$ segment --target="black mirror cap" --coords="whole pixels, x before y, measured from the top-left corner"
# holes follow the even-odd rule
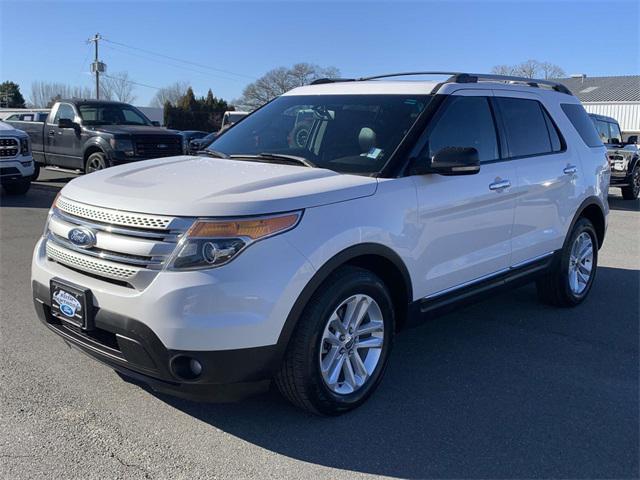
[[[74,128],[78,125],[76,123],[69,119],[64,118],[60,118],[58,122],[58,128]]]
[[[636,135],[632,135],[630,136],[629,136],[626,143],[629,144],[638,144],[638,136]]]
[[[151,121],[151,124],[156,127],[160,127],[160,122],[156,121]]]
[[[445,147],[437,152],[431,159],[427,161],[426,170],[422,173],[434,173],[444,175],[468,175],[477,174],[480,170],[480,164],[478,150],[472,147]]]

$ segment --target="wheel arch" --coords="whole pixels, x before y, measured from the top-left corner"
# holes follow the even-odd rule
[[[606,232],[606,226],[605,209],[602,204],[601,200],[597,197],[589,197],[583,201],[573,219],[567,232],[567,239],[576,222],[581,218],[588,218],[595,227],[598,243],[598,249],[602,248]]]
[[[363,243],[344,249],[322,265],[307,284],[296,300],[286,319],[277,343],[279,358],[283,356],[296,325],[305,307],[312,296],[323,282],[335,271],[342,266],[349,265],[357,266],[371,271],[380,277],[388,287],[392,297],[397,314],[396,323],[397,329],[402,328],[406,322],[409,305],[413,298],[413,294],[411,278],[405,264],[398,254],[390,248],[381,244],[373,243]]]
[[[83,168],[86,167],[86,163],[90,155],[94,153],[102,153],[108,156],[109,154],[108,152],[109,148],[105,141],[98,139],[90,140],[86,145],[85,143],[85,148],[83,154]]]

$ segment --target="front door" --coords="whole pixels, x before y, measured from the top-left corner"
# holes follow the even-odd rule
[[[45,133],[47,147],[46,151],[47,163],[48,164],[69,168],[83,168],[83,161],[81,151],[81,129],[79,126],[75,128],[59,128],[58,123],[60,119],[67,119],[77,123],[79,119],[72,105],[65,103],[60,103],[54,116],[53,123],[46,124]]]
[[[511,251],[511,238],[515,201],[511,185],[516,180],[513,163],[502,161],[493,112],[490,103],[491,91],[477,90],[459,90],[447,98],[418,143],[421,152],[420,157],[432,156],[443,147],[474,147],[479,152],[481,166],[479,174],[463,176],[446,176],[435,174],[415,176],[419,208],[419,222],[422,229],[422,240],[416,259],[421,270],[416,292],[421,297],[433,296],[498,273],[508,270]]]

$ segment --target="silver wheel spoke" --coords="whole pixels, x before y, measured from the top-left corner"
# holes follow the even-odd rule
[[[328,376],[328,383],[331,387],[331,385],[336,385],[337,383],[345,361],[345,356],[346,355],[342,354],[338,356],[337,361],[333,364]]]
[[[329,326],[334,328],[334,329],[342,334],[346,334],[347,330],[344,325],[342,320],[337,314],[337,310],[332,316],[329,322]]]
[[[354,369],[356,375],[357,375],[361,378],[362,384],[366,380],[369,375],[365,365],[362,360],[357,350],[353,354],[351,358],[352,362],[351,362]]]
[[[354,392],[358,386],[353,369],[350,358],[346,358],[346,359],[343,363],[343,370],[345,381]]]
[[[333,370],[340,354],[340,347],[333,347],[328,353],[325,357],[322,362],[321,367],[322,372],[326,373]]]
[[[375,337],[370,337],[363,340],[358,341],[355,346],[357,349],[366,348],[370,349],[371,348],[381,348],[383,344],[383,338]]]
[[[361,325],[356,331],[356,335],[359,336],[370,334],[378,332],[382,332],[384,328],[383,322],[379,321],[370,321],[365,324]]]
[[[355,331],[363,319],[367,312],[370,302],[367,296],[355,296],[347,306],[345,314],[345,326]]]

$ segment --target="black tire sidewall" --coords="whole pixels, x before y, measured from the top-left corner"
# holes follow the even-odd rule
[[[21,195],[25,194],[29,191],[31,184],[30,178],[27,180],[23,180],[19,182],[7,185],[4,186],[5,192],[9,195]]]
[[[337,414],[354,408],[360,405],[373,393],[383,376],[392,346],[395,326],[395,315],[391,297],[384,283],[375,275],[365,270],[358,269],[352,274],[348,274],[341,278],[338,274],[325,283],[326,287],[315,301],[310,302],[310,308],[306,309],[300,321],[308,321],[315,322],[307,342],[307,353],[305,359],[305,377],[308,383],[307,387],[312,394],[311,400],[317,410],[325,414]],[[355,294],[366,294],[375,300],[380,308],[384,319],[384,332],[385,340],[378,365],[365,385],[352,394],[340,395],[331,391],[325,384],[320,371],[319,362],[321,338],[330,315],[344,300]]]
[[[85,174],[92,173],[89,169],[89,166],[94,158],[99,158],[102,165],[103,165],[103,169],[108,168],[109,164],[107,158],[105,154],[101,152],[95,152],[97,153],[92,153],[87,159],[85,167]],[[93,171],[97,171],[99,170],[95,170]]]
[[[593,285],[597,273],[598,257],[598,241],[596,233],[592,223],[587,218],[581,218],[575,225],[561,253],[558,288],[560,288],[562,296],[566,298],[571,305],[577,305],[583,301],[588,295]],[[592,273],[586,287],[582,293],[576,294],[572,291],[569,281],[569,269],[571,250],[577,237],[584,232],[588,233],[591,238],[593,249],[593,260]]]

